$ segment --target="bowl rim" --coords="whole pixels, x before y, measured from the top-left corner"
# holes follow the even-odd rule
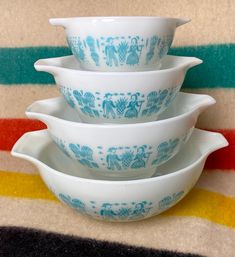
[[[103,20],[111,20],[111,19],[120,21],[121,20],[129,19],[134,20],[140,21],[145,20],[165,20],[176,21],[180,20],[191,21],[191,19],[190,18],[182,17],[178,17],[160,16],[156,16],[152,15],[148,16],[138,15],[128,16],[128,15],[126,16],[81,16],[63,17],[59,18],[55,17],[56,18],[50,18],[49,21],[57,19],[70,20],[92,20],[102,21]]]
[[[31,107],[35,102],[33,104],[29,106],[26,110],[26,116],[30,117],[31,116],[35,116],[35,119],[37,114],[39,121],[40,119],[39,117],[43,117],[48,120],[48,116],[51,121],[48,122],[48,123],[52,121],[69,126],[92,129],[103,129],[107,130],[116,129],[127,129],[152,127],[158,124],[163,125],[161,124],[169,125],[169,123],[175,122],[183,119],[191,115],[198,110],[198,106],[196,106],[190,110],[176,116],[160,120],[156,120],[147,122],[119,124],[116,123],[96,124],[82,122],[71,121],[60,118],[49,114],[41,113],[40,112],[35,114],[35,112],[29,110]],[[208,95],[204,94],[195,94],[180,92],[178,92],[178,95],[191,95],[200,97],[201,96],[206,96],[211,99],[211,104],[215,104],[215,99]],[[65,100],[62,95],[58,97],[52,98],[36,101],[37,102],[49,100],[54,101],[63,101],[65,104]],[[72,107],[69,107],[66,105],[67,109]]]
[[[88,75],[93,77],[97,76],[118,77],[126,77],[131,76],[135,77],[152,75],[156,74],[157,75],[176,71],[181,70],[185,67],[185,68],[191,64],[187,63],[183,63],[173,67],[162,69],[141,70],[139,71],[123,71],[125,72],[117,71],[106,71],[86,70],[79,67],[79,69],[64,67],[63,66],[49,65],[45,64],[45,65],[39,63],[44,61],[47,60],[55,61],[60,60],[72,59],[80,66],[79,62],[74,55],[66,55],[66,56],[47,58],[37,60],[34,64],[35,69],[39,71],[41,70],[36,67],[45,66],[49,67],[53,67],[56,69],[74,73]],[[194,66],[196,66],[200,64],[204,62],[200,59],[196,57],[192,56],[191,56],[168,55],[168,54],[163,57],[162,61],[167,58],[170,59],[189,59],[194,60],[198,63]]]

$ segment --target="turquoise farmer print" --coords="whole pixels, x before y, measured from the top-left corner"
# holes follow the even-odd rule
[[[95,119],[101,117],[108,121],[124,119],[128,120],[133,119],[149,117],[153,116],[153,120],[170,105],[175,98],[180,86],[175,87],[163,90],[153,91],[146,95],[139,92],[134,93],[128,92],[129,93],[111,92],[104,93],[98,92],[85,92],[81,90],[73,90],[64,86],[60,85],[59,88],[67,103],[74,109],[76,109],[86,116]]]
[[[110,172],[120,171],[139,170],[145,169],[148,167],[154,167],[164,163],[173,157],[177,153],[180,148],[185,142],[192,131],[191,128],[187,133],[183,134],[180,138],[176,138],[161,142],[161,143],[156,146],[155,145],[113,146],[105,149],[102,145],[94,147],[85,145],[81,145],[76,143],[68,143],[59,138],[54,136],[52,137],[58,146],[63,152],[65,154],[71,158],[77,160],[81,164],[87,168],[92,169],[98,169],[102,170],[105,169]]]
[[[107,65],[112,67],[113,65],[118,66],[118,60],[116,56],[117,52],[117,51],[114,45],[113,44],[113,38],[111,37],[110,36],[107,40],[107,45],[105,47],[106,63]]]
[[[103,36],[96,38],[90,35],[85,38],[78,36],[68,36],[67,39],[68,44],[72,52],[81,63],[85,63],[87,64],[91,63],[98,67],[103,65],[110,68],[113,67],[137,67],[142,65],[142,64],[147,65],[150,63],[162,58],[167,52],[172,42],[173,36],[169,35],[162,37],[158,35],[154,35],[150,37],[143,37],[139,35],[131,35],[129,36],[115,35],[107,37]]]
[[[153,207],[153,203],[149,200],[145,200],[136,202],[135,201],[129,202],[104,202],[98,203],[92,200],[88,202],[85,202],[80,199],[74,198],[68,195],[59,192],[58,197],[59,199],[66,204],[82,214],[87,214],[85,215],[91,216],[98,219],[113,221],[128,221],[139,220],[144,218],[150,215]],[[161,205],[161,202],[158,203]],[[176,195],[178,194],[173,194]]]

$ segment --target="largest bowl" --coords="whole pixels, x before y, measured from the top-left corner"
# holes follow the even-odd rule
[[[82,213],[98,219],[114,221],[130,221],[143,219],[158,214],[172,206],[185,196],[197,181],[200,175],[206,159],[209,154],[217,149],[224,147],[228,144],[224,137],[218,133],[208,132],[195,129],[189,142],[184,147],[181,152],[170,161],[158,168],[162,176],[155,176],[149,179],[122,181],[111,181],[97,180],[96,177],[88,176],[87,172],[83,173],[79,163],[71,162],[71,160],[58,150],[58,148],[52,142],[46,130],[27,133],[16,143],[12,151],[12,155],[26,159],[34,163],[38,168],[43,179],[47,185],[58,198],[69,206]]]
[[[149,70],[159,68],[161,59],[166,55],[172,43],[176,27],[189,22],[189,19],[183,19],[159,17],[76,17],[74,18],[56,18],[50,19],[50,24],[63,26],[66,30],[67,41],[74,55],[81,64],[82,68],[90,70],[109,71],[126,71]]]
[[[171,107],[164,113],[161,120],[147,123],[127,124],[120,125],[118,124],[105,125],[97,124],[88,124],[80,121],[77,113],[66,104],[63,98],[55,98],[36,102],[28,108],[26,113],[28,117],[41,120],[47,124],[51,136],[61,149],[64,152],[70,157],[76,160],[93,172],[97,173],[101,176],[121,178],[131,178],[150,177],[155,171],[156,167],[162,164],[174,156],[188,139],[196,123],[199,114],[207,107],[216,102],[212,97],[205,95],[197,95],[193,94],[179,93]]]

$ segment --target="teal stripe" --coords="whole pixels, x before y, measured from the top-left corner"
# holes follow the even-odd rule
[[[34,68],[34,63],[39,59],[43,58],[63,56],[71,54],[70,50],[66,47],[26,47],[22,48],[0,48],[0,84],[10,85],[13,84],[55,84],[53,76],[47,73],[43,72],[37,72]]]
[[[201,88],[228,87],[235,88],[235,44],[221,44],[219,45],[194,46],[174,48],[170,50],[170,54],[185,56],[193,56],[203,59],[204,63],[190,70],[187,75],[184,84],[184,88]],[[40,84],[44,85],[49,84],[54,84],[53,77],[47,73],[35,71],[33,65],[35,61],[41,58],[64,56],[70,54],[70,50],[66,47],[27,47],[25,48],[0,48],[0,84],[10,85],[13,84]]]

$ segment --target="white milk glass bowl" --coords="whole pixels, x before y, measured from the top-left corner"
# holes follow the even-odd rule
[[[161,165],[158,172],[153,177],[146,179],[122,181],[114,181],[100,180],[93,174],[89,174],[82,165],[75,161],[73,161],[60,151],[51,139],[47,130],[32,132],[23,135],[14,146],[12,152],[13,155],[27,160],[35,164],[39,171],[42,178],[48,187],[60,201],[79,212],[93,218],[108,221],[117,221],[122,222],[140,220],[145,219],[158,214],[170,208],[183,198],[190,191],[197,181],[202,171],[205,162],[208,155],[214,151],[228,145],[227,141],[221,134],[195,129],[189,141],[174,158],[165,164]]]
[[[38,60],[35,64],[36,70],[41,71],[48,72],[53,75],[61,93],[69,105],[76,110],[83,121],[89,123],[131,123],[155,121],[161,113],[170,106],[181,87],[188,69],[201,63],[200,59],[192,57],[169,56],[163,57],[162,69],[142,72],[93,72],[82,70],[80,65],[72,55],[64,57],[44,59]]]
[[[191,134],[200,113],[215,102],[213,98],[207,95],[199,95],[195,94],[179,93],[171,107],[163,113],[161,119],[153,122],[132,124],[111,124],[106,125],[85,123],[80,120],[76,112],[68,106],[62,97],[38,101],[34,103],[27,109],[26,114],[29,118],[40,120],[46,124],[52,138],[66,155],[74,159],[94,173],[96,173],[101,176],[122,179],[129,179],[150,177],[155,171],[156,167],[164,163],[173,157],[187,141]]]
[[[64,26],[68,44],[73,54],[80,63],[82,68],[88,70],[111,71],[134,71],[158,69],[161,65],[161,60],[167,53],[173,41],[175,29],[179,26],[191,21],[188,19],[157,17],[76,17],[72,18],[53,18],[49,20],[52,25]]]

